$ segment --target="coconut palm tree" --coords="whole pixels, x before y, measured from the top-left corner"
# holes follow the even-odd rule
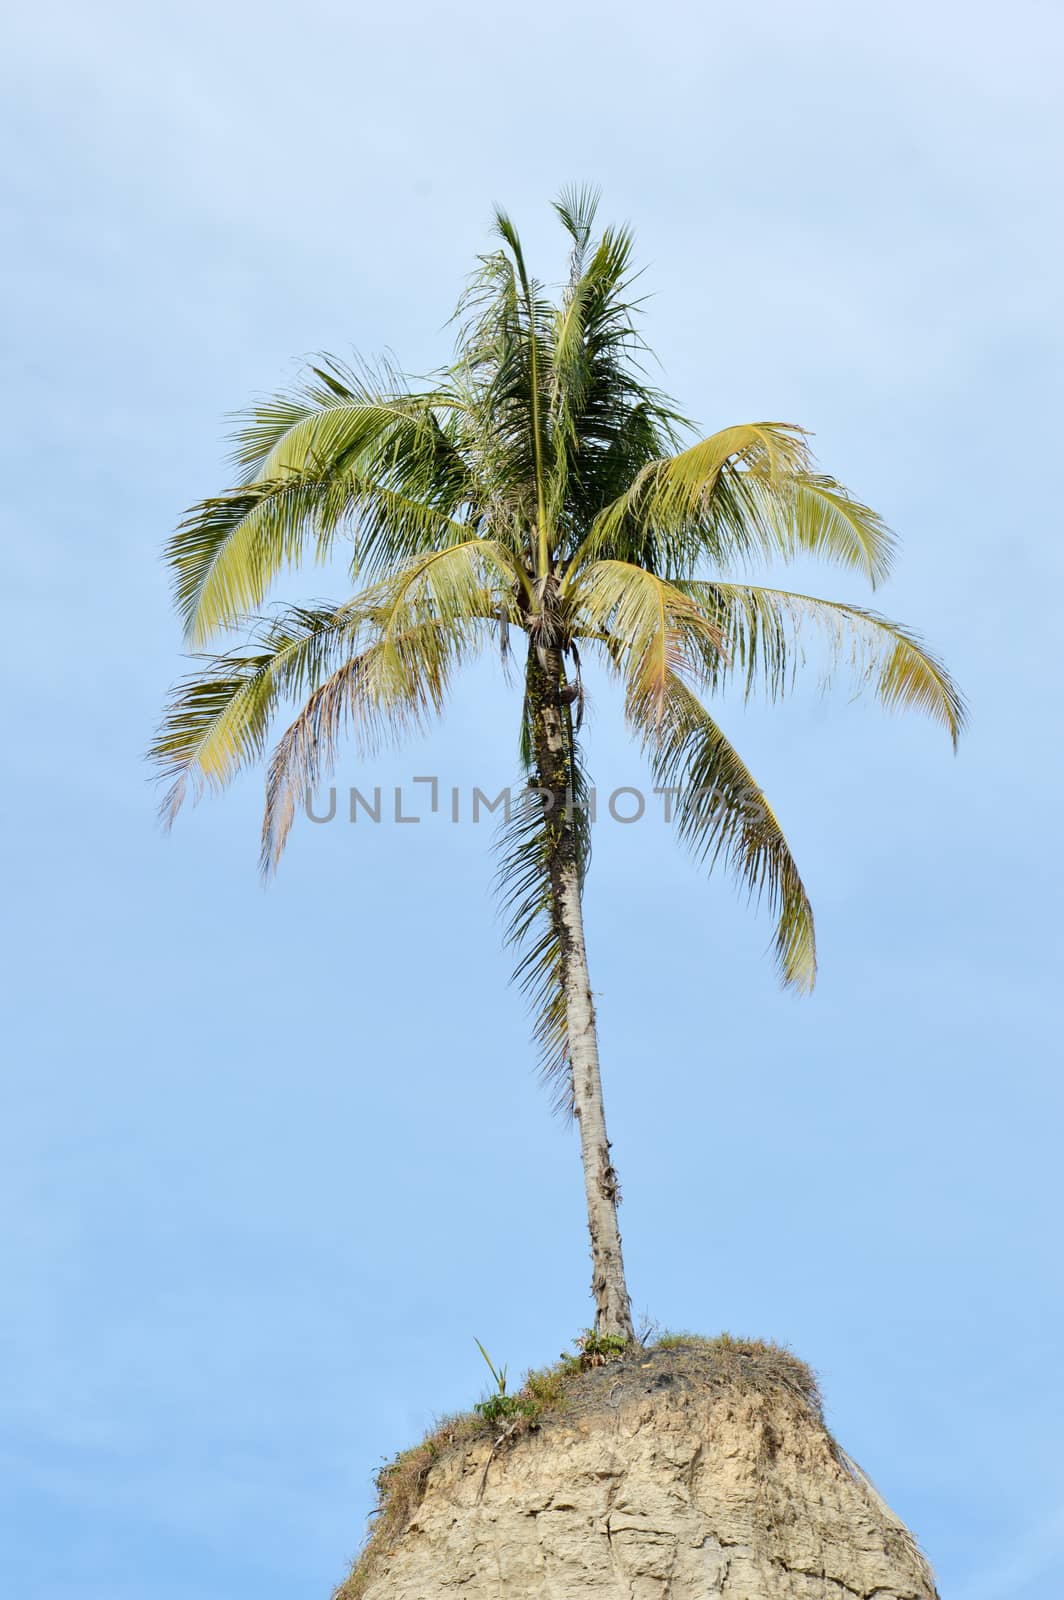
[[[275,869],[296,814],[331,770],[342,735],[367,753],[442,713],[456,673],[491,644],[525,635],[520,740],[529,794],[505,828],[499,878],[544,1065],[578,1123],[590,1230],[597,1331],[628,1340],[633,1330],[617,1220],[618,1184],[607,1135],[582,911],[589,833],[581,749],[582,659],[595,656],[622,688],[626,716],[658,784],[673,796],[676,833],[702,863],[722,862],[771,909],[782,982],[807,991],[815,977],[814,914],[781,828],[760,787],[707,708],[706,699],[732,681],[775,698],[789,690],[806,631],[820,631],[834,666],[851,670],[889,707],[915,707],[942,723],[956,742],[963,704],[945,669],[908,630],[867,609],[746,582],[754,565],[816,555],[877,581],[888,572],[894,539],[878,516],[816,467],[803,430],[780,422],[737,425],[690,443],[692,428],[644,375],[629,230],[611,227],[593,239],[594,194],[564,193],[555,208],[570,240],[569,276],[554,300],[528,272],[517,232],[505,213],[495,217],[498,246],[483,257],[458,310],[455,360],[420,387],[390,369],[349,368],[329,358],[310,368],[300,386],[248,411],[235,436],[239,485],[194,506],[168,544],[178,609],[193,650],[229,629],[241,632],[242,646],[203,656],[174,692],[152,752],[170,783],[162,811],[171,821],[187,795],[218,788],[266,752],[277,713],[286,701],[299,708],[269,756],[261,854],[265,873]],[[338,603],[258,612],[277,574],[300,561],[332,559],[343,541],[356,593]]]

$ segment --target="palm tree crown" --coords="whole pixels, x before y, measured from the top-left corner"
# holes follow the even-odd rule
[[[812,987],[816,965],[812,908],[781,828],[758,784],[705,705],[730,680],[777,698],[791,685],[804,630],[819,631],[836,666],[848,668],[889,707],[915,706],[943,724],[955,743],[963,722],[962,700],[944,668],[908,630],[867,609],[745,582],[755,564],[817,555],[878,581],[889,571],[894,539],[878,516],[815,466],[803,430],[780,422],[737,425],[689,444],[690,426],[644,376],[629,231],[612,227],[593,239],[594,194],[567,192],[555,207],[570,240],[569,277],[555,301],[528,272],[513,223],[497,213],[498,248],[484,257],[459,307],[456,358],[421,389],[394,373],[321,360],[298,389],[250,410],[235,436],[239,485],[194,507],[169,542],[168,555],[187,640],[198,651],[224,630],[241,630],[243,646],[199,659],[170,702],[152,752],[170,783],[162,809],[171,820],[189,793],[219,787],[265,754],[278,711],[287,701],[300,707],[269,756],[262,847],[263,870],[275,868],[296,814],[331,768],[344,733],[368,753],[440,714],[458,668],[518,629],[527,637],[520,747],[537,804],[518,808],[506,831],[499,878],[545,1064],[580,1121],[599,1330],[629,1338],[631,1323],[616,1223],[617,1186],[606,1137],[580,903],[589,845],[581,755],[582,659],[594,655],[622,687],[627,719],[659,784],[675,792],[676,831],[700,861],[723,861],[772,911],[780,977],[798,990]],[[256,614],[283,568],[330,557],[345,539],[357,593],[339,603]]]

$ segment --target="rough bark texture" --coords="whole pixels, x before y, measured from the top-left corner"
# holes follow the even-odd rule
[[[598,1331],[630,1340],[634,1334],[625,1276],[617,1214],[619,1187],[606,1129],[594,1011],[583,926],[580,876],[572,814],[573,789],[567,707],[562,700],[563,673],[560,655],[556,651],[531,649],[529,683],[538,785],[552,796],[547,818],[552,840],[550,868],[554,924],[562,952],[574,1113],[579,1125],[593,1268],[592,1285]]]
[[[468,1600],[691,1600],[938,1600],[932,1575],[911,1537],[831,1439],[814,1404],[783,1375],[750,1382],[741,1369],[723,1373],[676,1350],[640,1356],[594,1374],[594,1393],[550,1424],[493,1452],[490,1439],[445,1452],[427,1476],[422,1499],[365,1580],[343,1586],[336,1600],[425,1600],[454,1595]]]

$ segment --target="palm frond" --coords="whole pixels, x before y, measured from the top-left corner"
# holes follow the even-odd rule
[[[554,204],[554,209],[572,239],[569,279],[571,288],[579,281],[583,271],[584,261],[602,191],[597,186],[589,185],[577,186],[573,185],[563,189]]]
[[[373,393],[353,376],[345,386],[336,370],[318,369],[301,390],[263,404],[247,416],[237,434],[237,461],[249,468],[250,479],[241,486],[192,507],[168,543],[167,558],[174,575],[175,597],[189,640],[197,644],[261,603],[277,572],[310,556],[325,560],[339,535],[352,538],[355,571],[381,570],[442,539],[455,538],[455,529],[475,514],[475,486],[449,429],[436,413],[439,405],[447,422],[454,394]]]
[[[508,246],[481,258],[480,267],[460,301],[455,319],[459,326],[459,350],[452,377],[463,400],[463,416],[457,432],[494,537],[514,545],[522,544],[531,569],[539,556],[544,518],[543,477],[546,388],[550,372],[549,325],[552,309],[538,284],[527,276],[517,232],[504,213],[496,213],[496,230]]]
[[[399,561],[420,550],[469,536],[468,526],[453,521],[433,507],[347,473],[330,480],[307,475],[234,490],[195,506],[172,537],[167,552],[173,574],[175,602],[191,645],[201,645],[221,629],[235,625],[261,604],[278,573],[307,559],[326,562],[338,538],[347,536],[353,544],[352,572],[364,574]]]
[[[242,769],[264,754],[271,718],[280,700],[312,688],[333,662],[351,648],[366,617],[357,605],[349,604],[314,608],[290,607],[274,619],[261,621],[246,648],[218,655],[194,657],[199,667],[176,685],[149,753],[167,787],[160,809],[163,820],[171,824],[191,790],[196,798],[207,788],[218,792]]]
[[[517,597],[524,587],[527,592],[527,580],[503,545],[489,538],[467,537],[460,542],[440,545],[417,556],[366,594],[374,596],[375,618],[384,639],[428,615],[440,624],[460,627],[477,618],[519,623],[521,615]]]
[[[647,717],[661,718],[670,677],[700,670],[701,663],[724,650],[722,630],[689,595],[643,567],[617,560],[601,560],[582,570],[568,595],[574,630],[579,636],[588,630],[593,638],[604,635],[611,641],[613,662],[621,668],[625,680],[627,714],[640,724]]]
[[[174,602],[183,623],[186,640],[194,646],[202,645],[214,632],[261,603],[272,576],[285,564],[292,564],[303,554],[309,533],[316,528],[314,556],[324,560],[350,508],[343,490],[338,495],[335,485],[308,477],[227,491],[190,509],[168,542],[166,557],[172,572]]]
[[[268,768],[260,863],[264,877],[276,871],[293,824],[297,807],[306,804],[334,768],[340,741],[345,734],[351,735],[360,753],[366,756],[421,729],[442,712],[454,672],[480,649],[486,636],[476,617],[429,619],[394,625],[394,616],[371,643],[347,660],[310,694],[301,711],[278,742]]]
[[[787,561],[806,554],[861,573],[874,588],[892,569],[895,547],[895,536],[876,512],[862,503],[834,478],[810,470],[780,477],[770,476],[762,470],[750,473],[744,488],[751,499],[762,502],[764,516],[778,539],[778,554]]]
[[[572,565],[607,555],[648,564],[665,575],[691,572],[701,558],[724,562],[741,545],[743,551],[768,543],[769,533],[752,506],[746,516],[735,516],[734,487],[726,481],[726,472],[738,478],[743,468],[766,466],[775,474],[804,470],[809,459],[802,431],[785,424],[763,423],[727,428],[678,453],[648,462],[619,496],[596,516]]]
[[[588,520],[630,485],[633,475],[666,450],[675,449],[686,423],[661,393],[648,384],[642,370],[646,347],[638,328],[639,301],[631,299],[630,288],[637,274],[632,267],[634,237],[628,228],[608,228],[593,246],[589,229],[594,213],[594,195],[582,191],[563,199],[558,208],[573,239],[569,282],[555,316],[552,337],[550,416],[551,463],[548,482],[548,503],[559,554],[568,559],[585,532]]]
[[[637,723],[657,784],[675,794],[675,819],[679,838],[699,861],[711,868],[720,860],[757,903],[765,899],[776,922],[774,945],[777,967],[783,984],[808,993],[816,977],[815,931],[811,904],[781,827],[757,781],[696,696],[678,676],[669,676],[662,717]]]
[[[270,721],[280,701],[316,691],[330,672],[341,672],[368,640],[375,646],[375,698],[362,697],[381,716],[393,716],[399,726],[405,725],[405,694],[415,703],[424,690],[424,680],[410,675],[411,645],[423,623],[441,633],[450,630],[460,655],[474,634],[485,634],[484,624],[507,619],[514,609],[513,572],[506,553],[491,540],[470,539],[427,552],[346,603],[312,609],[289,607],[274,618],[260,622],[245,650],[203,658],[197,671],[178,684],[150,754],[171,784],[162,805],[163,815],[172,821],[188,792],[223,788],[240,769],[264,754]],[[390,673],[393,693],[383,693]]]
[[[390,431],[431,418],[440,396],[433,392],[412,391],[401,373],[386,364],[375,370],[366,364],[355,369],[328,356],[304,370],[293,388],[265,399],[237,416],[232,438],[232,461],[241,471],[242,483],[269,481],[292,472],[303,473],[310,461],[338,465],[374,449]]]
[[[803,631],[811,626],[826,649],[825,687],[840,669],[847,670],[857,690],[869,685],[888,709],[911,708],[922,712],[946,728],[955,748],[967,717],[962,696],[944,666],[909,629],[871,610],[798,593],[752,585],[677,580],[675,587],[695,601],[723,638],[726,649],[702,651],[702,677],[715,687],[736,673],[744,680],[747,695],[760,688],[776,699],[792,686],[798,666],[804,664]]]
[[[758,423],[727,428],[672,456],[649,462],[636,476],[628,489],[600,513],[592,524],[573,564],[608,555],[644,564],[666,576],[692,576],[707,559],[722,568],[811,553],[861,571],[874,582],[888,572],[894,540],[880,518],[835,481],[815,472],[804,432],[790,424]]]

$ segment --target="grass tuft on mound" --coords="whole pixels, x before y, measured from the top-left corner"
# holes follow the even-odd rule
[[[664,1332],[646,1348],[659,1351],[678,1350],[705,1354],[715,1374],[734,1379],[762,1391],[775,1387],[787,1388],[803,1400],[819,1421],[823,1422],[822,1400],[816,1376],[812,1369],[785,1346],[772,1341],[737,1338],[726,1332],[712,1338],[683,1332]]]

